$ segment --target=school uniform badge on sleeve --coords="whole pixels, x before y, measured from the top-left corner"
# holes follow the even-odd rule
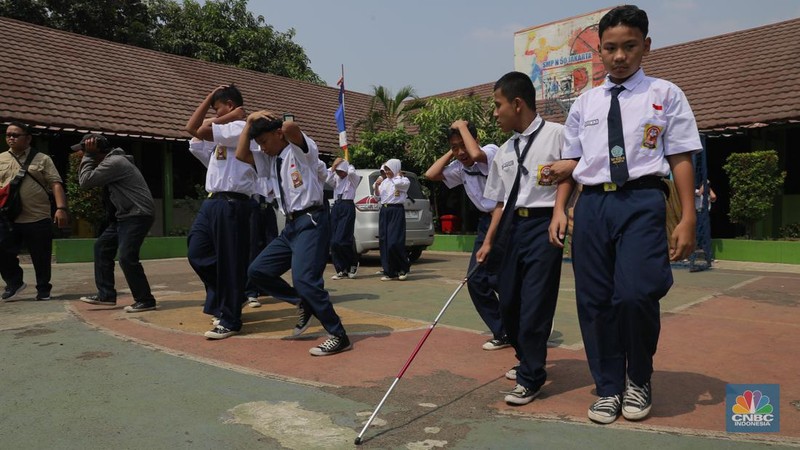
[[[222,145],[217,145],[215,151],[215,156],[217,160],[226,160],[227,158],[227,147]]]
[[[644,148],[655,149],[657,146],[658,138],[661,134],[663,130],[663,126],[659,126],[654,124],[646,124],[644,130],[644,134],[642,144],[641,146]]]
[[[290,175],[293,185],[294,188],[297,188],[303,185],[303,181],[302,176],[298,169],[290,173]]]
[[[553,185],[555,181],[551,169],[551,165],[544,165],[540,164],[538,167],[538,177],[537,175],[538,184],[542,186],[549,186]]]

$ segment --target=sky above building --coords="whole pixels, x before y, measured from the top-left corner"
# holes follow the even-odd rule
[[[331,86],[336,84],[344,64],[346,89],[371,94],[373,86],[383,86],[395,92],[407,85],[411,85],[419,96],[432,95],[494,81],[505,73],[514,69],[514,32],[614,6],[613,1],[579,0],[538,1],[524,0],[411,0],[395,1],[373,0],[250,0],[249,9],[279,31],[296,30],[294,41],[303,47],[311,61],[311,68]],[[792,19],[800,17],[800,0],[647,0],[634,3],[648,13],[653,49]]]

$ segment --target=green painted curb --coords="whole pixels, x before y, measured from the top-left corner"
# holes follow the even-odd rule
[[[476,235],[441,234],[436,234],[432,245],[427,248],[427,250],[436,251],[448,251],[471,252],[473,248]]]
[[[728,239],[712,239],[712,245],[715,259],[724,260],[792,264],[800,264],[800,241],[775,241]],[[434,251],[448,251],[471,252],[476,235],[436,234],[433,245],[427,248]]]
[[[186,257],[187,253],[187,239],[184,235],[180,237],[154,237],[146,238],[143,244],[140,255],[141,259],[157,259],[181,257]],[[93,261],[93,246],[96,239],[57,239],[53,241],[53,253],[55,257],[55,261],[60,263],[89,262]]]
[[[715,259],[724,260],[774,263],[793,264],[800,264],[800,241],[776,241],[725,239],[712,239],[712,246]]]
[[[721,260],[793,264],[800,264],[800,241],[772,241],[728,239],[712,239],[712,246],[715,258]],[[141,259],[153,259],[185,257],[187,253],[187,237],[153,237],[145,239],[141,254]],[[56,239],[53,244],[55,260],[62,263],[81,262],[93,262],[93,249],[94,239]],[[437,251],[471,252],[476,235],[437,234],[432,245],[426,250]]]

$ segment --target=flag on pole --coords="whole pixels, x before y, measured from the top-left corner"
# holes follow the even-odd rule
[[[344,152],[344,159],[349,160],[348,146],[347,142],[345,118],[344,93],[345,92],[343,75],[336,84],[340,86],[338,99],[339,105],[335,113],[335,117],[339,134],[339,144]]]

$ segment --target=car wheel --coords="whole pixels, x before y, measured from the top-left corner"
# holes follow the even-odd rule
[[[422,253],[424,249],[424,247],[411,247],[406,249],[407,251],[407,255],[410,262],[415,262],[420,258]]]

